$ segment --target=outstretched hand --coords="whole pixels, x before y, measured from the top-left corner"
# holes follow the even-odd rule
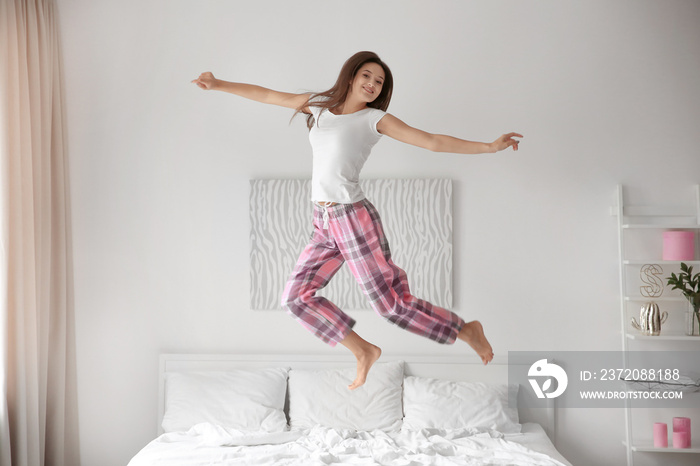
[[[491,144],[497,153],[498,152],[506,149],[509,147],[513,147],[514,152],[518,150],[519,140],[513,138],[523,138],[522,134],[514,133],[509,133],[503,135]]]
[[[190,82],[194,83],[202,89],[209,90],[213,89],[215,84],[217,80],[211,72],[204,72],[196,79]]]

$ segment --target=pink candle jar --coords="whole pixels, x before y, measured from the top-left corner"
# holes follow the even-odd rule
[[[691,431],[690,418],[684,417],[673,417],[673,448],[690,448],[691,444]]]
[[[653,429],[653,433],[654,447],[661,448],[668,447],[668,438],[667,423],[660,423],[656,422],[658,423],[654,423]]]
[[[694,235],[694,231],[665,231],[663,234],[663,260],[672,261],[689,261],[694,260],[695,252]]]
[[[690,438],[688,432],[673,432],[673,447],[681,449],[686,448],[690,448]]]

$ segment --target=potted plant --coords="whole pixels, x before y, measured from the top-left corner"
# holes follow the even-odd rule
[[[693,276],[693,267],[681,262],[681,273],[677,275],[673,272],[670,277],[666,277],[668,281],[668,285],[674,287],[671,289],[679,289],[687,299],[690,305],[688,321],[687,335],[700,335],[700,272]]]

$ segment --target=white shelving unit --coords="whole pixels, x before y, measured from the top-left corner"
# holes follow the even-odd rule
[[[675,449],[671,448],[661,448],[650,446],[633,446],[629,448],[635,452],[641,452],[664,453],[670,453],[668,452],[677,453],[700,453],[700,448]]]
[[[669,230],[688,230],[696,232],[696,260],[700,254],[699,240],[700,234],[700,185],[694,185],[694,199],[688,199],[686,204],[666,206],[648,206],[630,205],[625,202],[623,185],[619,185],[617,191],[617,204],[614,209],[618,221],[620,285],[621,294],[620,309],[622,350],[626,352],[632,350],[631,345],[636,345],[633,349],[642,350],[652,342],[665,344],[668,350],[700,350],[700,337],[684,335],[683,329],[669,332],[663,330],[659,336],[643,336],[630,325],[631,316],[639,316],[629,311],[645,302],[652,301],[676,307],[684,313],[687,307],[685,298],[677,290],[670,294],[670,290],[665,288],[662,297],[650,298],[642,296],[639,289],[635,290],[628,284],[631,272],[646,264],[656,264],[664,268],[664,278],[671,273],[666,271],[679,268],[681,261],[661,261],[661,253],[650,252],[648,256],[629,258],[627,244],[630,236],[635,234],[658,235],[658,245],[662,245],[662,232]],[[631,409],[627,403],[625,411],[625,445],[627,453],[627,465],[634,466],[634,453],[654,454],[677,453],[700,454],[700,448],[696,446],[688,449],[660,448],[634,440],[634,433]],[[682,261],[699,269],[700,260]],[[683,319],[684,315],[679,316],[677,311],[668,318]]]

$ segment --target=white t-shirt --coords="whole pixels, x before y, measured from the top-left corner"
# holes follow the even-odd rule
[[[312,201],[317,202],[325,201],[348,204],[363,200],[365,196],[359,185],[359,174],[373,147],[382,136],[377,130],[376,126],[386,113],[380,109],[368,108],[351,114],[335,115],[326,109],[310,106],[310,110],[316,120],[310,132],[309,137],[313,153],[312,190]]]

